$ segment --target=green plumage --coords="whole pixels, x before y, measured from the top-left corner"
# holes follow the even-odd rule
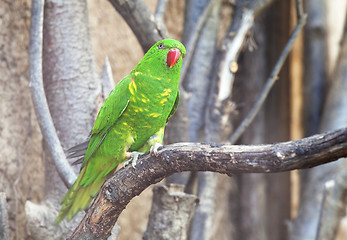
[[[120,81],[107,98],[100,110],[91,134],[87,149],[84,155],[80,173],[76,181],[61,201],[62,207],[56,222],[57,224],[66,217],[71,220],[77,212],[86,209],[96,195],[109,174],[113,173],[117,165],[125,161],[127,152],[135,151],[147,153],[154,142],[162,143],[165,124],[174,113],[179,101],[179,94],[178,85],[183,56],[185,55],[185,48],[180,42],[170,39],[165,39],[155,44],[146,54],[130,74]]]

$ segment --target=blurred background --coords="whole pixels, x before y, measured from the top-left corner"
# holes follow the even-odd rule
[[[128,9],[136,8],[137,4],[142,4],[157,17],[155,21],[162,32],[146,42],[139,40],[122,16],[124,12],[115,9],[111,2],[123,2],[99,0],[57,1],[48,0],[45,6],[43,48],[43,74],[45,91],[53,120],[64,150],[82,141],[87,137],[99,108],[107,95],[102,92],[101,73],[108,56],[115,84],[129,73],[142,57],[147,45],[152,45],[155,38],[168,37],[182,41],[186,46],[191,59],[187,61],[184,77],[181,81],[182,96],[178,111],[166,128],[165,144],[183,141],[229,143],[231,135],[244,119],[259,97],[270,74],[297,24],[296,1],[178,0],[158,1],[164,2],[165,10],[163,15],[157,12],[157,0],[131,1]],[[188,173],[176,174],[166,179],[166,183],[177,183],[185,185],[186,192],[198,195],[200,202],[191,221],[187,239],[215,240],[254,239],[268,240],[287,239],[347,239],[347,219],[345,215],[345,195],[338,199],[342,209],[336,217],[319,220],[323,208],[324,184],[329,180],[335,180],[341,189],[346,189],[347,182],[343,181],[347,167],[345,159],[308,170],[263,174],[236,174],[232,177],[211,173]],[[74,222],[56,228],[51,225],[57,213],[58,203],[67,190],[57,174],[36,118],[29,87],[29,40],[31,9],[31,0],[0,1],[0,117],[0,176],[1,208],[7,208],[9,229],[1,231],[11,239],[63,239],[74,228],[81,217]],[[298,139],[318,133],[347,126],[347,33],[346,28],[347,2],[343,0],[305,0],[303,4],[307,19],[306,25],[295,40],[293,48],[279,73],[279,77],[262,107],[253,122],[238,140],[236,144],[265,144]],[[133,199],[121,215],[117,222],[121,229],[119,239],[141,239],[146,229],[152,202],[152,186]],[[222,68],[230,69],[230,85],[221,85]],[[235,37],[244,27],[248,28],[240,44],[235,47]],[[230,63],[225,60],[226,53],[233,48],[237,53]],[[323,227],[331,225],[332,234],[319,238]],[[251,10],[251,22],[244,22],[245,9]],[[220,97],[221,88],[230,89],[225,98]],[[6,218],[2,218],[2,222],[6,228]],[[52,233],[41,232],[40,227]]]

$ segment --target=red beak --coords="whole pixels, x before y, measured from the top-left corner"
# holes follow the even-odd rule
[[[171,69],[175,63],[176,63],[179,58],[181,54],[179,49],[175,48],[171,48],[173,49],[170,49],[167,55],[167,64]]]

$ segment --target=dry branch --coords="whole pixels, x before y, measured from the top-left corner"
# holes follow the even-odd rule
[[[232,23],[229,31],[227,35],[224,40],[224,50],[222,53],[222,57],[221,62],[219,67],[220,77],[220,85],[218,95],[218,101],[224,101],[231,95],[232,89],[235,73],[230,70],[232,64],[237,62],[240,53],[247,37],[249,31],[252,27],[254,23],[254,20],[260,12],[261,12],[271,4],[274,0],[255,0],[253,1],[237,1],[234,15]]]
[[[232,91],[232,87],[235,73],[230,70],[230,65],[237,62],[238,57],[244,44],[246,37],[254,22],[254,11],[247,9],[245,9],[241,20],[240,27],[234,35],[231,40],[230,40],[225,44],[227,49],[223,54],[222,60],[220,64],[220,85],[218,95],[218,101],[222,102],[227,99],[230,95]]]
[[[67,187],[71,186],[75,180],[76,176],[66,158],[56,131],[48,105],[43,85],[42,60],[43,25],[43,14],[44,0],[32,0],[32,15],[31,19],[30,42],[29,59],[30,57],[30,88],[37,119],[43,136],[46,142],[58,171],[59,175]]]
[[[176,172],[189,171],[209,171],[223,173],[230,176],[235,173],[259,173],[278,172],[308,168],[334,161],[342,157],[347,157],[347,127],[339,130],[313,136],[295,141],[263,145],[253,145],[247,146],[207,144],[199,143],[179,143],[165,146],[159,149],[157,156],[145,155],[139,159],[135,170],[129,166],[118,171],[105,183],[97,197],[80,224],[69,239],[106,239],[109,235],[120,214],[133,197],[138,195],[149,186]]]

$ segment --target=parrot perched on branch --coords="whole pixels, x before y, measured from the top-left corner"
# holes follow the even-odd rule
[[[56,221],[56,225],[66,217],[70,220],[80,211],[86,209],[97,194],[107,177],[111,175],[119,164],[129,159],[133,161],[132,166],[136,165],[137,153],[143,153],[149,151],[154,152],[162,142],[166,123],[175,112],[179,101],[179,92],[178,85],[183,58],[186,52],[185,47],[178,41],[171,39],[165,39],[152,46],[133,70],[119,82],[109,95],[100,110],[91,133],[89,141],[76,146],[69,150],[71,157],[81,157],[75,163],[82,163],[79,176],[73,185],[68,191],[61,202],[62,207]]]

